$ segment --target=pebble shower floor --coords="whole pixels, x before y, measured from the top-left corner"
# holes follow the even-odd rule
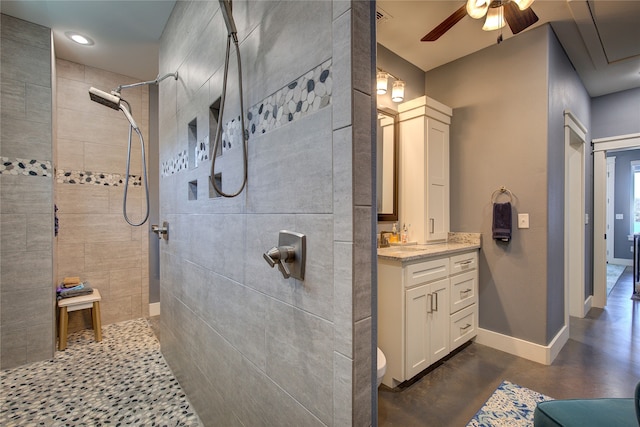
[[[67,350],[55,352],[54,359],[35,363],[9,370],[0,372],[0,394],[2,401],[0,412],[0,426],[119,426],[131,425],[142,426],[201,426],[200,421],[161,353],[159,344],[145,318],[103,326],[103,342],[94,342],[93,330],[85,330],[69,335]]]

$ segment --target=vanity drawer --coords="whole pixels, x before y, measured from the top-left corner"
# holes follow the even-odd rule
[[[451,277],[450,282],[450,312],[454,313],[468,306],[477,302],[477,279],[478,275],[477,270],[474,270]]]
[[[478,254],[477,250],[472,252],[464,253],[459,255],[451,256],[450,261],[451,265],[450,267],[452,275],[468,271],[477,269],[478,258]]]
[[[477,305],[472,305],[450,316],[450,351],[452,351],[472,338],[477,335]]]
[[[405,286],[408,288],[420,284],[426,283],[445,278],[449,276],[449,258],[441,258],[408,265],[405,270]]]

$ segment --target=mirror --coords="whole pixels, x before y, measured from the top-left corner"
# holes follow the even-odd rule
[[[377,202],[378,221],[398,221],[398,131],[399,127],[397,122],[398,118],[397,112],[387,109],[378,109],[377,122],[377,180],[376,184],[377,192],[376,202]]]

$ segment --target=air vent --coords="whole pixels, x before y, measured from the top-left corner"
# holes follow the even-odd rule
[[[392,18],[387,12],[378,7],[376,7],[376,23],[382,23],[387,21]]]

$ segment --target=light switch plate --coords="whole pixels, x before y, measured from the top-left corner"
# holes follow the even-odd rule
[[[616,220],[621,219],[619,220],[624,219],[624,215],[622,214],[615,214],[615,219],[618,219]]]
[[[523,214],[518,214],[518,228],[523,229],[528,229],[529,227],[529,214],[527,213],[521,213]]]

